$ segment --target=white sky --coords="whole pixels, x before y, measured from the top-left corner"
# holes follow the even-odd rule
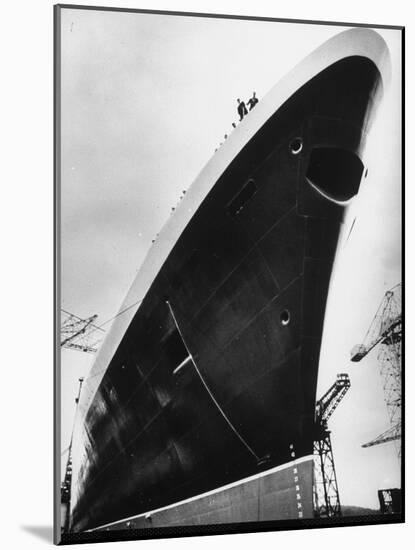
[[[327,39],[341,31],[341,27],[76,10],[62,10],[62,307],[80,316],[99,315],[98,325],[116,314],[153,240],[184,190],[188,188],[236,119],[236,97],[248,99],[254,89],[259,99],[298,62]],[[399,465],[393,443],[364,450],[361,445],[389,427],[375,352],[360,363],[349,363],[350,347],[362,341],[385,291],[401,281],[400,204],[400,32],[381,30],[392,55],[392,82],[373,129],[365,160],[370,172],[348,216],[347,225],[357,216],[353,231],[337,260],[328,307],[319,374],[318,397],[330,386],[338,372],[348,372],[353,386],[330,421],[341,500],[345,504],[378,507],[377,488],[399,486]],[[69,442],[79,376],[87,375],[93,356],[63,349],[62,356],[62,450]]]

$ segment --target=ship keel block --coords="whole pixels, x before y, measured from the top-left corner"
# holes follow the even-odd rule
[[[313,457],[305,457],[304,459],[292,462],[207,493],[196,498],[189,499],[177,504],[142,514],[96,528],[94,531],[140,529],[159,527],[205,525],[232,523],[305,519],[313,517],[312,489]]]

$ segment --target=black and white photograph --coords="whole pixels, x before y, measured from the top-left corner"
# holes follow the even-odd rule
[[[56,290],[54,543],[64,544],[404,522],[403,307],[403,26],[358,24],[239,16],[62,5],[54,7],[55,55],[55,190]]]

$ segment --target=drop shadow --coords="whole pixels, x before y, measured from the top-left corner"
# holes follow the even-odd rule
[[[49,543],[53,543],[53,526],[45,526],[25,525],[21,525],[21,529],[27,532],[40,539]]]

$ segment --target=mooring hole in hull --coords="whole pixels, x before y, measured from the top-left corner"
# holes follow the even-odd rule
[[[309,183],[328,199],[338,202],[346,202],[358,193],[363,172],[364,166],[357,154],[344,149],[332,147],[314,147],[311,152],[307,169],[306,176]]]

